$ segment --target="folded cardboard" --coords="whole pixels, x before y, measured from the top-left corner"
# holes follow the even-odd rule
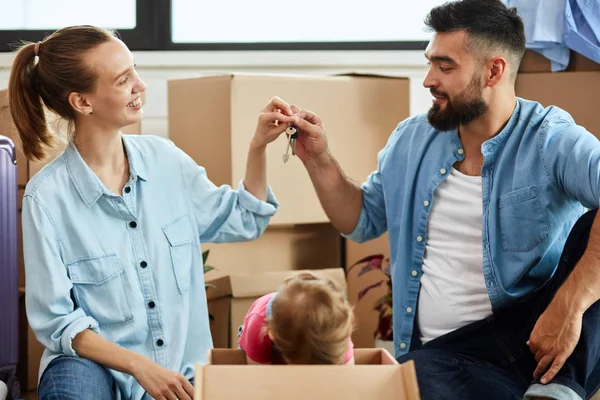
[[[238,328],[242,324],[247,311],[255,300],[264,295],[276,291],[286,278],[304,271],[277,271],[261,273],[253,273],[221,275],[213,274],[211,278],[207,276],[207,281],[211,286],[207,289],[208,309],[211,316],[210,325],[214,348],[236,348],[238,344]],[[346,282],[343,268],[330,268],[310,271],[316,274],[330,279],[335,282],[346,292]]]
[[[346,76],[308,76],[231,74],[227,75],[170,80],[168,86],[169,138],[199,164],[206,168],[210,179],[217,185],[228,184],[235,186],[244,177],[249,144],[256,127],[259,114],[273,96],[278,96],[289,103],[314,112],[322,118],[330,148],[348,176],[359,182],[365,180],[377,166],[376,154],[382,149],[398,123],[409,116],[409,81],[405,78],[353,74]],[[270,222],[276,225],[328,222],[309,177],[300,160],[292,155],[285,165],[281,158],[287,146],[286,136],[282,135],[267,147],[267,167],[268,181],[282,207]]]
[[[584,127],[600,139],[600,122],[597,109],[597,95],[600,91],[600,71],[596,72],[570,72],[548,73],[528,73],[518,74],[516,82],[516,95],[523,98],[537,101],[546,106],[554,105],[563,109],[571,114],[577,124]]]
[[[298,400],[302,399],[321,400],[341,399],[348,400],[416,400],[420,399],[415,369],[412,361],[400,365],[389,353],[381,349],[354,349],[355,365],[269,365],[265,366],[247,365],[245,355],[241,350],[213,349],[209,354],[207,365],[196,364],[195,381],[195,400],[239,399],[262,400]],[[230,384],[236,381],[240,384]]]

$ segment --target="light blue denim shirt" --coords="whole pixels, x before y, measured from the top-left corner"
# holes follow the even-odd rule
[[[278,205],[270,189],[267,202],[260,201],[246,191],[241,182],[238,191],[226,186],[217,187],[209,181],[205,170],[169,141],[154,136],[122,136],[130,168],[130,178],[121,196],[110,193],[83,160],[74,146],[70,144],[64,153],[34,176],[27,186],[23,203],[23,239],[26,270],[26,305],[29,322],[38,339],[45,347],[40,369],[40,376],[51,360],[61,355],[78,356],[72,347],[72,338],[89,327],[111,342],[148,357],[165,368],[180,372],[189,379],[193,377],[195,362],[204,362],[212,345],[204,284],[201,243],[254,240],[263,233],[271,216],[276,212]],[[148,398],[141,386],[129,375],[112,371],[120,392],[117,398],[137,399]]]
[[[503,0],[503,3],[509,7],[516,7],[524,22],[527,48],[534,50],[542,54],[551,61],[552,71],[562,71],[568,66],[570,57],[570,49],[600,64],[600,0],[546,0],[542,1],[522,0]]]
[[[553,275],[570,229],[587,208],[598,208],[600,196],[600,142],[590,133],[576,124],[568,113],[556,107],[544,108],[538,103],[517,98],[517,105],[510,120],[499,134],[482,144],[481,150],[484,157],[482,172],[482,225],[483,275],[493,310],[497,310],[541,286]],[[465,158],[457,131],[438,132],[429,124],[426,115],[419,115],[400,123],[378,157],[378,168],[363,185],[363,205],[357,226],[347,238],[359,242],[376,238],[388,230],[391,255],[391,273],[393,285],[393,333],[396,358],[404,354],[420,339],[412,337],[422,271],[422,264],[427,238],[427,225],[435,190],[447,176],[454,163]]]

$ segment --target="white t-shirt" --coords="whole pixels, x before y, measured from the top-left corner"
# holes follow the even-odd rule
[[[426,246],[423,262],[423,272],[418,303],[418,319],[422,343],[426,342],[476,321],[483,319],[492,314],[491,304],[486,288],[483,275],[482,224],[482,189],[480,176],[467,176],[453,168],[445,181],[440,184],[435,192],[428,221]]]

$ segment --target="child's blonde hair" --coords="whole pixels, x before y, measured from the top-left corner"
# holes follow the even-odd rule
[[[272,303],[270,315],[267,322],[267,328],[272,339],[285,362],[289,364],[343,364],[348,350],[349,340],[353,330],[354,319],[351,305],[345,299],[344,294],[332,280],[320,278],[311,272],[297,274],[288,278],[280,288]]]

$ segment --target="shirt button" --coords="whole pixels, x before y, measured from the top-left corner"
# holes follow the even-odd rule
[[[429,204],[429,201],[425,200],[423,203],[425,207],[429,206],[430,202]]]
[[[416,240],[419,242],[422,242],[423,240],[422,236],[417,236]]]
[[[413,277],[416,277],[418,274],[419,273],[415,270],[413,270],[411,274]]]
[[[142,268],[146,268],[147,266],[147,262],[143,261],[140,263],[140,267]]]
[[[462,155],[463,153],[464,155],[464,150],[462,149],[458,149],[458,154]]]
[[[128,185],[127,188],[126,186],[124,190],[125,192],[126,193],[130,193],[131,191],[131,189]]]
[[[400,346],[401,349],[405,349],[406,348],[406,344],[405,343],[401,343]]]
[[[446,169],[442,168],[440,171],[440,173],[443,174],[441,175],[446,174],[447,170],[446,172]]]
[[[413,308],[409,307],[406,309],[407,313],[412,313],[412,309]]]
[[[137,225],[136,221],[131,221],[129,224],[130,227],[132,228],[136,228],[137,226]]]
[[[151,301],[148,303],[148,307],[152,309],[155,308],[155,302]]]
[[[162,339],[158,339],[156,343],[159,347],[163,346],[164,342]]]

